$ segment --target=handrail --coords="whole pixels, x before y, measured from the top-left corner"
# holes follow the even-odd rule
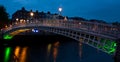
[[[97,34],[97,33],[100,34],[101,34],[113,37],[120,37],[120,32],[118,28],[118,27],[112,25],[99,23],[94,23],[86,21],[78,21],[80,22],[76,21],[72,20],[72,21],[67,20],[67,21],[60,19],[62,20],[58,19],[44,19],[44,21],[38,21],[40,20],[34,21],[34,20],[31,22],[27,22],[21,23],[19,22],[15,23],[17,22],[13,23],[12,24],[12,25],[8,27],[3,29],[3,32],[9,31],[9,30],[20,27],[33,26],[46,26],[61,27],[67,28],[78,29],[79,30],[80,29],[85,30],[91,32],[93,32]]]

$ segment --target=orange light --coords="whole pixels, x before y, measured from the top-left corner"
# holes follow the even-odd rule
[[[28,47],[24,47],[22,50],[20,57],[20,62],[26,62],[27,51]]]
[[[32,12],[31,11],[30,16],[34,16],[34,13]]]
[[[58,53],[59,42],[58,42],[54,43],[53,47],[54,46],[53,50],[53,54],[54,62],[56,62],[56,58]]]
[[[6,28],[9,26],[5,25],[5,29]]]

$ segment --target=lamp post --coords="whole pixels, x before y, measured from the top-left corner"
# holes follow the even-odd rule
[[[30,20],[32,20],[34,15],[33,11],[32,13],[31,11],[30,14],[31,19]],[[31,22],[32,22],[33,21],[31,21]]]
[[[31,11],[30,16],[33,17],[34,15],[33,11],[32,13]]]
[[[18,18],[16,18],[15,24],[19,23],[20,22]]]
[[[61,15],[62,9],[61,7],[58,8],[59,14],[60,15]]]

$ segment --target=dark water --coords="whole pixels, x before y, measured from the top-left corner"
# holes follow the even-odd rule
[[[35,37],[31,36],[21,36],[19,37],[15,37],[15,39],[13,40],[9,40],[5,41],[8,43],[3,43],[5,44],[0,47],[0,62],[114,62],[112,56],[109,55],[103,52],[97,50],[87,45],[83,44],[82,45],[82,55],[80,55],[81,51],[80,48],[80,44],[76,41],[65,37],[57,36],[41,36],[43,37],[39,36]]]

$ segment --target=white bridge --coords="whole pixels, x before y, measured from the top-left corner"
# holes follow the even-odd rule
[[[18,22],[14,23],[8,27],[2,30],[2,34],[4,34],[4,38],[6,36],[8,36],[8,34],[12,36],[16,35],[17,32],[23,32],[27,30],[35,28],[46,31],[46,32],[50,32],[61,35],[74,39],[81,43],[84,43],[88,45],[98,49],[109,54],[114,54],[116,50],[116,38],[117,40],[120,36],[120,28],[116,27],[118,26],[112,26],[114,25],[100,23],[94,22],[85,21],[67,20],[63,20],[49,19],[51,20],[47,19],[42,20],[44,21],[38,20],[32,20],[31,22],[27,22],[19,23]]]

